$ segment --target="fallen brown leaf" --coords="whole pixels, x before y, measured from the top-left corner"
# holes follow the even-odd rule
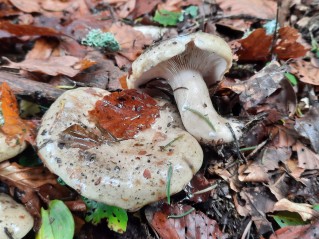
[[[293,226],[287,226],[277,230],[275,233],[271,235],[269,239],[289,239],[287,238],[294,239],[300,238],[305,239],[317,239],[319,234],[319,222],[317,219],[316,221],[309,225]]]
[[[313,105],[310,109],[303,117],[297,118],[296,117],[295,124],[295,128],[298,133],[302,136],[310,140],[312,147],[316,153],[319,153],[319,110],[318,105]]]
[[[63,34],[51,28],[32,26],[34,25],[21,25],[13,24],[9,22],[5,21],[0,21],[0,39],[3,38],[17,37],[28,36],[59,36],[63,35]]]
[[[60,74],[70,76],[68,77],[73,77],[86,68],[96,63],[89,60],[80,59],[76,57],[71,56],[67,56],[53,57],[53,56],[45,61],[41,59],[27,59],[19,63],[13,62],[8,59],[5,59],[10,63],[5,67],[24,70],[31,72],[37,72],[42,73],[53,76],[60,75]]]
[[[121,49],[119,53],[124,56],[131,61],[133,61],[141,54],[145,47],[151,44],[152,43],[152,39],[144,36],[140,31],[138,31],[134,30],[131,26],[120,23],[116,23],[112,25],[112,27],[108,30],[115,35],[115,38],[119,41],[121,48]]]
[[[267,61],[268,59],[272,41],[272,36],[270,35],[266,35],[266,33],[265,29],[259,28],[255,30],[248,36],[249,37],[237,41],[242,45],[236,53],[238,56],[239,60],[244,61]]]
[[[243,39],[236,41],[241,44],[241,46],[236,53],[240,61],[265,61],[269,60],[271,52],[273,37],[272,35],[266,35],[266,31],[262,28],[258,28],[252,32],[249,36]],[[288,26],[282,28],[278,30],[278,40],[274,47],[274,52],[277,56],[278,59],[285,60],[293,58],[297,58],[302,57],[306,54],[309,49],[308,45],[301,43],[301,34],[295,29]]]
[[[319,155],[310,150],[309,148],[304,145],[300,142],[298,142],[293,146],[293,150],[296,151],[297,151],[298,157],[298,166],[301,168],[311,170],[315,169],[319,169]]]
[[[305,56],[305,55],[310,48],[302,43],[301,38],[302,38],[300,33],[295,29],[288,26],[287,27],[283,27],[278,30],[279,40],[276,44],[274,51],[277,55],[279,59],[286,60],[290,59],[291,58],[297,58]]]
[[[319,85],[319,76],[318,78],[319,72],[319,65],[318,67],[314,66],[311,62],[308,62],[304,60],[300,60],[295,62],[289,64],[289,65],[291,68],[291,73],[296,75],[301,82],[302,80],[302,82],[314,85]]]
[[[56,176],[47,169],[42,166],[34,167],[27,167],[21,166],[16,163],[10,163],[7,161],[0,163],[0,179],[12,185],[18,186],[20,189],[27,188],[35,189],[43,185],[48,184],[56,184]]]
[[[182,7],[192,5],[198,5],[202,4],[202,1],[200,0],[169,0],[171,1],[166,1],[158,4],[158,8],[156,9],[160,10],[164,9],[170,11],[181,11],[182,9]]]
[[[41,7],[39,3],[39,1],[34,1],[36,0],[31,1],[27,0],[10,0],[10,1],[15,7],[24,12],[30,13],[35,12],[39,12],[41,11]]]
[[[133,19],[135,19],[135,18],[148,13],[152,11],[161,1],[162,0],[136,0],[136,4],[134,9],[131,15],[132,15]]]
[[[180,218],[168,218],[169,215],[180,215],[192,209],[192,207],[185,205],[177,205],[179,204],[168,206],[170,205],[164,204],[165,205],[157,204],[161,206],[155,207],[147,207],[145,212],[147,219],[150,224],[156,231],[160,235],[162,239],[171,239],[190,238],[194,238],[198,239],[202,238],[213,239],[217,239],[227,238],[219,229],[216,221],[209,218],[203,213],[199,211],[193,211],[185,216]]]
[[[276,15],[276,7],[277,5],[275,1],[269,0],[220,0],[216,0],[216,2],[219,6],[219,7],[223,9],[225,15],[247,15],[265,19],[274,19]]]

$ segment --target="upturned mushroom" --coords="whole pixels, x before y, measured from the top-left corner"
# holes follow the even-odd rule
[[[67,91],[56,100],[43,117],[37,138],[38,153],[48,168],[62,178],[64,182],[86,197],[110,205],[116,206],[133,211],[147,204],[166,197],[166,186],[170,184],[170,194],[174,194],[182,190],[201,166],[203,158],[203,152],[197,141],[187,132],[183,128],[177,109],[167,101],[161,100],[155,100],[143,93],[133,90],[111,93],[104,90],[95,88],[80,88],[73,90]],[[173,172],[170,181],[168,175],[170,168]]]
[[[32,228],[34,223],[34,219],[26,210],[24,206],[18,203],[12,199],[8,194],[0,193],[0,237],[2,239],[9,239],[13,238],[16,239],[20,239],[24,237]]]
[[[231,66],[232,62],[232,53],[230,48],[226,42],[221,38],[217,36],[200,32],[191,34],[180,36],[164,41],[148,49],[133,62],[132,67],[132,72],[127,81],[128,88],[139,88],[152,79],[159,78],[165,78],[172,89],[185,128],[190,133],[199,141],[206,144],[214,144],[230,142],[237,138],[241,137],[243,124],[234,119],[226,119],[219,115],[214,108],[210,97],[208,88],[221,79]],[[230,128],[233,128],[234,135]]]

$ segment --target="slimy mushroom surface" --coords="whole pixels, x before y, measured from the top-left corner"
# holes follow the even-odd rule
[[[96,103],[111,93],[104,90],[93,88],[81,88],[67,91],[57,99],[43,117],[37,138],[38,153],[48,168],[62,178],[64,182],[86,197],[107,204],[131,210],[136,210],[149,203],[165,198],[168,171],[171,166],[173,171],[170,183],[170,193],[174,194],[182,190],[202,165],[203,155],[202,149],[194,137],[184,130],[177,109],[167,101],[161,100],[155,100],[159,111],[158,116],[150,126],[138,132],[133,136],[129,134],[129,139],[111,139],[115,136],[108,130],[101,127],[90,115],[95,108]],[[118,111],[124,106],[120,104],[106,107],[115,107]],[[136,105],[131,107],[135,112],[139,112],[140,108]],[[118,128],[123,124],[119,119]]]
[[[226,42],[221,38],[217,36],[200,32],[191,34],[180,36],[164,41],[151,47],[147,50],[134,61],[132,65],[132,74],[128,77],[127,82],[128,88],[139,88],[150,80],[156,78],[162,78],[167,80],[167,82],[172,88],[177,105],[185,128],[189,132],[199,141],[206,144],[226,143],[234,140],[234,136],[238,139],[242,134],[241,128],[243,124],[234,119],[228,119],[224,118],[217,113],[211,101],[208,88],[218,82],[229,69],[232,63],[232,53],[230,48]],[[232,133],[227,124],[233,129],[234,135]]]
[[[0,239],[20,239],[24,237],[32,228],[34,223],[33,217],[27,212],[24,206],[18,203],[12,199],[9,195],[0,192]]]

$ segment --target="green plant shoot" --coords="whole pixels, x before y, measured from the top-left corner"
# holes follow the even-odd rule
[[[96,225],[101,222],[102,219],[107,219],[108,225],[109,228],[114,231],[120,233],[122,233],[126,231],[128,218],[127,213],[124,209],[113,206],[111,206],[88,199],[83,197],[83,199],[87,206],[87,214],[85,218],[86,222],[90,222],[95,225]]]

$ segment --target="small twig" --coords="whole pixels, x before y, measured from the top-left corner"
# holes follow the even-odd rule
[[[171,218],[176,219],[181,218],[189,214],[195,210],[195,208],[193,208],[189,210],[184,213],[177,215],[170,215],[166,217],[169,219]]]
[[[240,159],[246,162],[247,164],[247,161],[243,155],[241,153],[239,148],[239,144],[235,134],[231,126],[227,121],[226,124],[226,125],[229,129],[230,130],[233,137],[236,149],[236,151],[238,159]]]
[[[242,235],[241,239],[245,239],[245,238],[249,239],[250,235],[250,232],[249,234],[252,224],[252,219],[250,219],[250,220],[246,226],[246,227]]]
[[[277,1],[277,9],[276,14],[275,25],[275,29],[273,35],[272,43],[271,48],[271,59],[274,60],[276,59],[276,56],[274,55],[275,45],[276,47],[277,35],[277,31],[278,21],[279,13],[279,9],[281,5],[279,2],[281,1]]]
[[[181,135],[175,138],[171,141],[165,145],[164,146],[160,146],[160,150],[163,151],[165,151],[167,147],[171,146],[172,144],[183,137],[183,135]]]
[[[203,114],[200,112],[194,109],[188,107],[184,107],[184,109],[189,111],[193,113],[202,119],[210,126],[212,130],[216,132],[216,130],[212,123],[208,118],[208,117]]]

